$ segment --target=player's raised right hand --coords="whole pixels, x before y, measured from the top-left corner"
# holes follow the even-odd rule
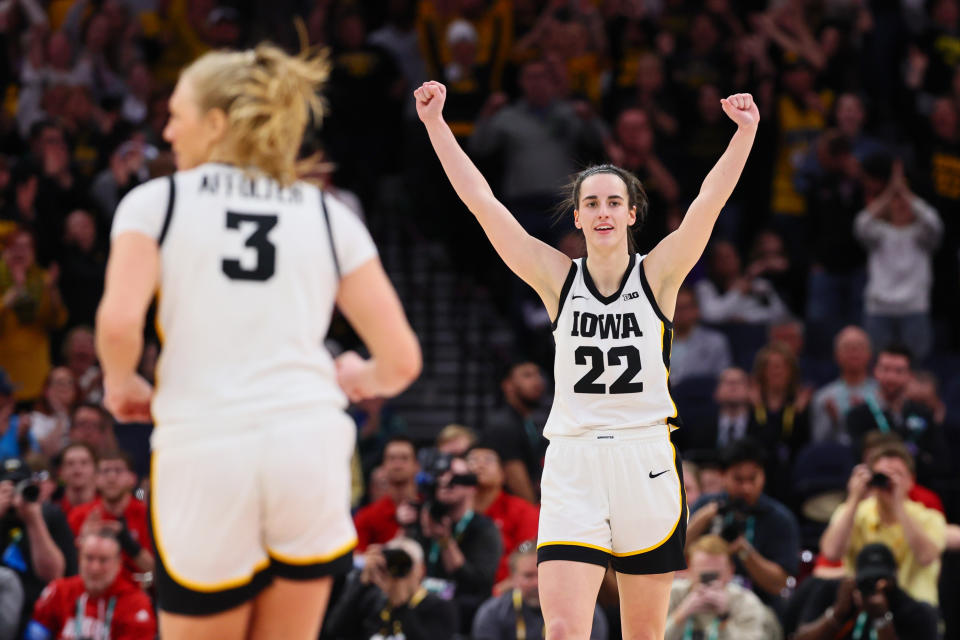
[[[418,115],[422,122],[426,123],[442,119],[442,109],[445,101],[446,93],[446,87],[441,83],[434,81],[429,81],[424,83],[414,91],[414,96],[416,100],[416,108]]]

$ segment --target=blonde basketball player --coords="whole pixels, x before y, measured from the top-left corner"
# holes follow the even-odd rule
[[[207,53],[183,72],[170,101],[170,120],[163,133],[176,155],[177,173],[139,186],[122,200],[115,215],[105,294],[97,316],[97,342],[105,377],[107,407],[121,421],[154,420],[150,520],[156,548],[161,637],[165,639],[316,639],[334,575],[350,568],[355,535],[349,512],[349,465],[356,429],[344,411],[347,400],[394,395],[406,387],[420,371],[420,349],[365,227],[346,207],[313,186],[296,181],[295,159],[310,114],[320,115],[318,91],[328,67],[318,58],[288,56],[275,47],[261,46],[252,51]],[[136,372],[146,311],[155,294],[159,297],[158,322],[163,344],[155,392]],[[348,351],[334,362],[322,344],[335,302],[370,349],[370,360]]]
[[[543,434],[550,440],[542,480],[542,501],[538,540],[539,584],[548,640],[589,639],[596,596],[608,563],[617,571],[624,639],[663,639],[672,573],[682,568],[686,518],[681,469],[669,437],[670,424],[677,414],[667,388],[673,312],[679,287],[704,250],[716,220],[740,176],[754,140],[760,115],[749,94],[737,94],[721,101],[724,111],[739,127],[722,156],[706,178],[680,226],[644,257],[631,252],[630,228],[645,212],[646,198],[636,177],[610,164],[589,168],[577,176],[570,195],[575,225],[584,231],[588,257],[575,261],[529,235],[494,196],[488,184],[460,147],[442,118],[446,87],[429,81],[415,91],[417,109],[448,178],[509,268],[537,292],[554,320],[556,389],[554,403]]]

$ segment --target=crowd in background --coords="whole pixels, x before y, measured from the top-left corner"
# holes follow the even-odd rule
[[[538,480],[546,443],[541,434],[551,387],[552,335],[537,298],[503,268],[442,175],[414,112],[411,90],[428,78],[448,85],[445,118],[526,230],[576,258],[585,251],[566,211],[555,211],[561,187],[576,169],[610,161],[638,175],[651,204],[636,241],[643,254],[679,224],[704,175],[723,151],[732,131],[718,100],[735,92],[752,92],[762,115],[755,148],[703,259],[677,297],[669,383],[684,426],[673,437],[683,456],[690,519],[687,572],[673,586],[668,638],[801,638],[919,638],[960,637],[958,614],[942,604],[960,598],[956,557],[960,496],[953,465],[960,450],[960,8],[958,0],[278,0],[269,3],[210,0],[8,0],[0,4],[0,420],[0,639],[36,624],[54,634],[94,635],[105,626],[116,638],[153,637],[153,611],[147,602],[154,559],[141,489],[147,488],[149,424],[116,426],[101,407],[102,389],[91,329],[102,290],[111,219],[118,200],[134,186],[174,170],[173,158],[162,137],[170,91],[181,66],[210,48],[246,46],[268,38],[287,48],[327,47],[332,61],[324,126],[308,132],[303,153],[323,153],[315,175],[377,232],[384,210],[403,213],[421,236],[446,243],[461,281],[486,289],[515,332],[516,351],[500,380],[504,407],[483,429],[450,426],[433,442],[410,442],[389,406],[375,400],[353,408],[359,431],[355,500],[360,543],[356,572],[337,585],[325,633],[330,638],[408,637],[537,638],[541,632],[535,566]],[[609,578],[600,593],[593,638],[618,637],[615,579]],[[152,380],[160,343],[150,327],[140,373]]]

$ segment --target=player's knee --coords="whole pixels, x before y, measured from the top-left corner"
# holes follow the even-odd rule
[[[545,624],[546,636],[546,640],[585,640],[589,637],[590,631],[588,628],[584,634],[582,630],[578,630],[571,620],[559,617],[549,621]]]
[[[664,634],[664,630],[655,628],[655,623],[651,623],[651,625],[647,627],[634,630],[624,630],[623,635],[623,640],[660,640]]]

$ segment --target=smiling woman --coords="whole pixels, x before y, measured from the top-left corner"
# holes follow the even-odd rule
[[[760,115],[749,94],[737,94],[721,101],[722,110],[739,126],[724,154],[709,173],[679,228],[644,256],[636,254],[631,229],[644,220],[648,202],[641,183],[630,173],[610,164],[592,167],[578,174],[569,187],[565,211],[573,211],[575,227],[583,230],[588,257],[575,260],[530,236],[495,197],[487,182],[460,147],[441,115],[447,89],[438,82],[427,82],[414,92],[417,110],[448,178],[508,267],[538,293],[552,319],[556,346],[554,404],[543,434],[550,440],[544,464],[538,548],[540,598],[548,640],[589,637],[597,593],[608,564],[618,573],[624,638],[663,638],[673,571],[683,568],[686,510],[681,468],[668,433],[678,421],[668,387],[673,312],[679,287],[704,250],[717,217],[738,180],[754,140]]]

